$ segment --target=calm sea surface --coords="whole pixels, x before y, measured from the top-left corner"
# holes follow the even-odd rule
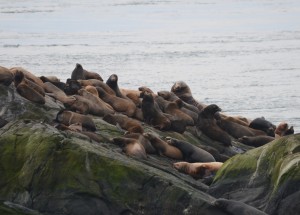
[[[170,90],[175,81],[184,80],[190,87],[195,98],[207,104],[214,103],[220,106],[224,112],[233,115],[241,115],[251,118],[263,116],[275,124],[285,120],[295,127],[296,132],[300,132],[300,0],[294,0],[177,0],[72,0],[54,0],[50,1],[36,0],[0,0],[0,65],[7,67],[22,66],[37,75],[56,75],[64,81],[69,78],[76,63],[81,63],[85,69],[97,72],[106,80],[111,74],[116,73],[119,77],[119,87],[135,89],[144,84],[155,91]]]

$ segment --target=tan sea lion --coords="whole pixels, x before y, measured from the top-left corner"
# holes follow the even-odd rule
[[[141,91],[136,90],[124,89],[120,89],[121,93],[133,101],[134,104],[139,107],[141,106],[141,101],[140,97]]]
[[[74,80],[78,80],[82,79],[80,80],[92,79],[96,79],[98,80],[103,81],[102,77],[99,74],[94,72],[90,72],[84,69],[83,69],[82,65],[77,63],[71,75],[71,79]]]
[[[201,111],[206,105],[202,103],[201,103],[193,98],[191,91],[189,87],[186,83],[182,81],[177,81],[179,82],[174,82],[176,83],[172,86],[171,91],[174,93],[181,99],[187,103],[193,105],[199,109]]]
[[[156,153],[156,149],[152,146],[151,142],[141,134],[139,133],[128,133],[123,136],[127,138],[131,138],[135,139],[141,143],[145,149],[147,154],[152,154]]]
[[[24,72],[16,71],[14,77],[14,83],[16,87],[18,93],[23,97],[29,100],[30,101],[40,104],[45,104],[45,93],[43,89],[38,85],[31,81],[26,79],[23,73]]]
[[[215,113],[222,110],[217,106],[218,105],[212,104],[204,108],[199,114],[198,120],[196,126],[199,129],[207,136],[212,139],[218,141],[222,143],[226,146],[231,146],[231,139],[229,135],[223,130],[218,126],[215,117]]]
[[[199,162],[195,163],[183,162],[177,162],[173,164],[173,167],[180,172],[190,175],[194,178],[197,179],[199,179],[210,176],[210,175],[214,174],[220,169],[223,164],[222,162],[209,162],[203,163]]]
[[[89,85],[87,86],[86,86],[83,88],[92,94],[97,97],[99,97],[98,91],[97,91],[96,87]]]
[[[208,152],[190,143],[183,141],[182,141],[169,137],[166,138],[168,144],[177,148],[181,151],[183,156],[183,160],[184,160],[191,163],[198,162],[214,162],[216,161],[214,157]]]
[[[98,87],[96,87],[97,90],[100,98],[107,103],[112,106],[115,111],[126,115],[130,117],[132,117],[134,114],[136,110],[136,106],[135,105],[132,101],[106,93],[102,88]]]
[[[155,104],[152,94],[145,91],[143,92],[142,109],[144,120],[147,124],[152,125],[152,126],[161,130],[169,130],[171,127],[171,122],[162,112],[159,108],[160,107],[156,107]]]
[[[145,149],[142,144],[138,143],[140,142],[133,138],[131,138],[117,137],[112,139],[113,142],[121,147],[124,153],[129,156],[135,157],[141,159],[146,159],[147,157],[147,155]]]
[[[149,133],[144,133],[144,136],[148,139],[149,139],[152,145],[156,150],[158,154],[163,155],[170,158],[178,160],[184,159],[181,151],[177,148],[173,146],[169,145],[169,144],[153,134]]]
[[[96,87],[100,87],[105,90],[108,94],[112,95],[116,95],[114,91],[105,83],[101,81],[94,79],[91,79],[87,80],[78,80],[77,82],[82,86],[88,86],[90,85]]]
[[[73,112],[71,111],[64,110],[60,110],[57,114],[56,119],[56,121],[63,124],[67,126],[71,126],[69,125],[78,123],[82,125],[82,127],[86,128],[87,130],[94,131],[96,130],[96,127],[91,117]]]
[[[12,82],[14,79],[14,74],[8,69],[4,67],[0,66],[0,84],[2,84],[6,86],[9,86]]]
[[[71,104],[76,101],[75,97],[69,96],[68,96],[60,89],[50,82],[45,82],[44,85],[44,89],[47,95],[52,97],[61,102],[64,104]]]
[[[117,126],[118,125],[123,129],[131,133],[141,133],[141,135],[144,131],[144,130],[140,122],[125,115],[116,113],[114,114],[106,114],[103,118],[103,120],[109,123]]]

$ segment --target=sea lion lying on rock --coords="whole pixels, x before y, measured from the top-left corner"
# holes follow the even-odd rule
[[[143,134],[137,133],[128,133],[123,136],[127,138],[131,138],[135,139],[141,143],[145,149],[147,154],[152,154],[156,153],[156,150],[152,145],[150,141],[150,140],[143,136]]]
[[[218,141],[222,143],[226,146],[231,146],[231,139],[229,135],[217,125],[217,122],[215,118],[215,113],[222,110],[217,106],[218,105],[212,104],[206,107],[199,113],[198,120],[196,126],[199,129],[207,136],[212,139]]]
[[[116,113],[114,114],[106,114],[103,118],[103,120],[109,123],[117,126],[117,125],[129,132],[132,133],[141,133],[141,135],[144,131],[143,127],[142,127],[140,122],[125,115]]]
[[[144,133],[144,136],[148,139],[149,139],[152,145],[156,150],[158,154],[163,155],[170,158],[178,160],[182,160],[183,158],[182,152],[177,148],[168,144],[168,143],[164,141],[155,135],[151,133]]]
[[[82,65],[77,63],[76,66],[73,71],[71,75],[71,79],[73,80],[77,80],[82,79],[80,80],[92,79],[96,79],[102,81],[103,81],[102,77],[97,73],[93,72],[90,72],[84,69],[83,69]]]
[[[0,84],[2,84],[6,86],[9,86],[12,82],[14,79],[14,74],[8,69],[4,67],[0,66]]]
[[[175,82],[171,89],[171,92],[175,93],[178,97],[187,103],[193,105],[199,109],[200,112],[206,105],[204,104],[199,102],[193,98],[191,91],[189,87],[186,83],[182,81],[177,81],[179,82]]]
[[[16,72],[21,72],[23,73],[25,78],[28,80],[32,81],[33,82],[42,88],[43,88],[43,81],[39,78],[27,70],[21,67],[12,67],[14,68],[10,68],[10,70],[15,76]]]
[[[40,78],[43,82],[44,83],[49,82],[57,87],[63,91],[65,90],[66,86],[66,84],[62,82],[60,82],[60,80],[55,76],[49,76],[51,77],[47,76],[48,77],[44,76],[41,76]]]
[[[177,148],[181,151],[183,156],[183,160],[184,160],[191,163],[198,162],[215,162],[215,158],[208,152],[202,149],[187,142],[182,141],[169,137],[166,138],[168,144]]]
[[[276,138],[269,136],[266,135],[262,136],[244,136],[238,139],[238,141],[246,145],[252,146],[255,147],[259,147],[268,143],[274,140]]]
[[[203,163],[199,162],[195,163],[183,162],[177,162],[173,164],[173,167],[180,172],[187,174],[191,176],[195,179],[199,179],[210,176],[213,174],[214,174],[220,169],[223,164],[222,162],[209,162]]]
[[[122,150],[126,155],[134,157],[141,159],[146,159],[147,157],[147,155],[145,149],[141,143],[136,139],[132,138],[118,137],[112,139],[113,143],[114,143],[118,145],[122,148]]]
[[[272,123],[268,121],[263,117],[259,118],[257,118],[252,121],[251,122],[249,125],[250,128],[261,130],[263,131],[268,135],[272,137],[275,137],[275,132],[276,126],[272,124]]]
[[[288,135],[293,134],[294,134],[294,130],[292,125],[289,129],[289,127],[288,123],[284,122],[281,122],[276,128],[275,133],[275,137],[277,138]]]
[[[89,86],[100,87],[105,90],[108,94],[112,95],[116,95],[116,93],[105,83],[101,81],[94,79],[91,79],[87,80],[79,80],[77,81],[79,85],[85,87],[91,85]]]

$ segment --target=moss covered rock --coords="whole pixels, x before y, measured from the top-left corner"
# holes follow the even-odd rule
[[[237,155],[228,160],[217,173],[213,184],[208,192],[216,197],[222,197],[241,201],[260,209],[269,214],[299,214],[300,208],[300,167],[299,163],[300,159],[300,134],[283,137],[264,146],[248,151],[243,154]]]

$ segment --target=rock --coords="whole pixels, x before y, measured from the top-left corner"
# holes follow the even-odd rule
[[[300,206],[298,203],[300,199],[300,149],[300,134],[283,137],[268,144],[258,148],[250,150],[243,154],[237,155],[228,160],[217,173],[213,183],[210,188],[208,193],[217,198],[221,197],[240,201],[257,208],[269,214],[299,214]]]

